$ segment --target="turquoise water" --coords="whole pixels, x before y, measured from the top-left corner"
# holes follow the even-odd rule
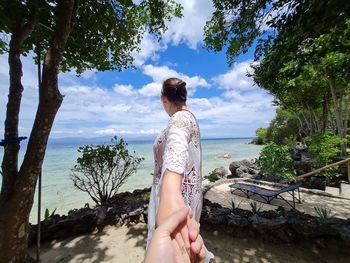
[[[42,194],[42,211],[47,208],[51,211],[56,208],[56,212],[61,214],[66,213],[69,209],[82,207],[86,203],[93,205],[87,194],[74,188],[70,177],[71,169],[74,165],[79,154],[76,149],[84,144],[72,144],[56,143],[54,144],[49,144],[47,149],[43,167]],[[228,169],[229,165],[233,160],[252,159],[258,157],[262,146],[248,144],[252,139],[216,139],[214,140],[202,140],[202,172],[204,176],[217,167],[223,166]],[[138,188],[150,187],[152,181],[153,163],[153,155],[152,148],[153,142],[129,142],[129,149],[135,150],[138,156],[145,158],[138,170],[136,174],[132,175],[125,184],[121,187],[120,191],[129,191]],[[37,206],[37,198],[36,196],[30,219],[32,222],[36,222]],[[232,159],[223,159],[216,157],[219,152],[228,152],[232,154]],[[23,158],[25,147],[20,152],[20,159]],[[2,161],[3,148],[0,148],[0,157]]]

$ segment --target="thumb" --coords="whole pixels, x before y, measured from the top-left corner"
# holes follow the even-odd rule
[[[189,210],[187,207],[185,207],[175,212],[168,217],[166,219],[162,224],[161,223],[157,229],[160,232],[165,232],[169,234],[169,235],[173,232],[174,232],[177,227],[186,220]]]

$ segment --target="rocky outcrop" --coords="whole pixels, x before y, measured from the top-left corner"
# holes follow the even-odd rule
[[[231,171],[231,175],[227,176],[227,178],[247,178],[254,179],[260,177],[261,172],[260,171],[259,167],[256,165],[254,161],[244,160],[240,161],[235,161],[230,164],[229,169]]]
[[[88,207],[70,210],[67,215],[54,215],[49,217],[41,222],[41,241],[43,242],[65,238],[90,233],[97,229],[100,231],[107,225],[121,225],[130,222],[143,222],[147,223],[147,209],[149,200],[150,188],[146,188],[142,190],[136,190],[132,193],[126,192],[115,195],[107,207],[98,207],[92,208]],[[29,241],[29,245],[36,243],[37,229],[37,225],[30,225]]]
[[[326,246],[331,243],[336,247],[350,254],[350,220],[345,220],[332,218],[323,220],[294,210],[287,211],[280,207],[274,211],[265,211],[254,214],[250,211],[237,208],[233,209],[224,208],[218,204],[212,203],[208,200],[204,200],[201,218],[201,228],[222,231],[234,237],[255,237],[274,242],[287,243],[306,241],[320,247]],[[129,222],[133,222],[137,223],[142,222],[147,223],[147,211],[150,189],[144,189],[142,190],[136,190],[132,193],[129,192],[118,194],[114,197],[113,206],[93,208],[88,207],[72,210],[66,215],[61,216],[57,215],[50,217],[42,222],[41,241],[45,242],[90,233],[96,229],[101,230],[107,225],[121,225]],[[36,225],[30,225],[29,245],[34,244],[36,239]]]
[[[220,179],[225,178],[231,173],[224,167],[218,167],[220,168],[215,168],[212,173],[216,174],[219,178]]]
[[[205,199],[201,219],[201,227],[204,227],[222,231],[234,237],[258,237],[272,242],[287,243],[306,241],[310,242],[320,247],[325,247],[331,243],[350,254],[350,220],[345,220],[333,218],[323,220],[294,210],[286,211],[281,207],[274,211],[265,211],[254,214],[250,211],[244,210],[237,208],[232,210],[222,207]]]

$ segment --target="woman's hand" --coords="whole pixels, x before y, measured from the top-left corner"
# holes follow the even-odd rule
[[[145,263],[154,263],[163,262],[166,258],[166,262],[183,263],[190,263],[189,258],[183,255],[177,243],[173,241],[172,236],[176,231],[177,228],[185,223],[186,223],[189,212],[189,208],[184,208],[174,213],[162,222],[159,226],[155,231],[152,238],[147,251],[145,259]],[[200,236],[198,232],[199,229],[198,226],[192,228],[192,225],[189,225],[190,237],[193,241],[191,244],[191,250],[193,250],[195,254],[200,255],[200,252],[203,246],[203,241]],[[205,253],[204,256],[196,258],[199,260],[205,259]]]
[[[182,175],[166,170],[163,176],[162,186],[160,196],[160,201],[159,210],[157,215],[156,224],[160,225],[165,219],[176,211],[183,209],[187,207],[185,204],[181,193]],[[197,227],[197,234],[199,229],[197,225],[199,224],[192,218],[192,214],[189,214],[186,221],[179,225],[175,231],[172,234],[174,241],[182,254],[186,255],[191,262],[196,262],[201,252],[203,256],[202,248],[195,247],[194,245],[195,251],[199,250],[198,254],[194,253],[191,249],[191,243],[198,238],[198,233],[196,237],[191,231]],[[203,245],[203,241],[200,236],[201,241]]]

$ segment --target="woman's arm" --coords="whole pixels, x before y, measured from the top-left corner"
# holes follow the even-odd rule
[[[163,180],[161,188],[159,209],[157,215],[156,222],[156,226],[162,224],[166,218],[175,212],[186,207],[186,205],[184,201],[181,193],[182,175],[168,170],[165,170],[163,177]],[[186,221],[179,226],[178,229],[174,234],[173,238],[181,252],[187,259],[184,261],[189,262],[189,261],[194,262],[195,256],[191,251],[191,246],[189,233],[187,224],[191,224],[192,219],[188,217]]]
[[[160,203],[158,212],[156,220],[157,226],[166,218],[170,215],[186,206],[181,193],[182,175],[168,170],[164,172],[163,178],[160,195]]]

